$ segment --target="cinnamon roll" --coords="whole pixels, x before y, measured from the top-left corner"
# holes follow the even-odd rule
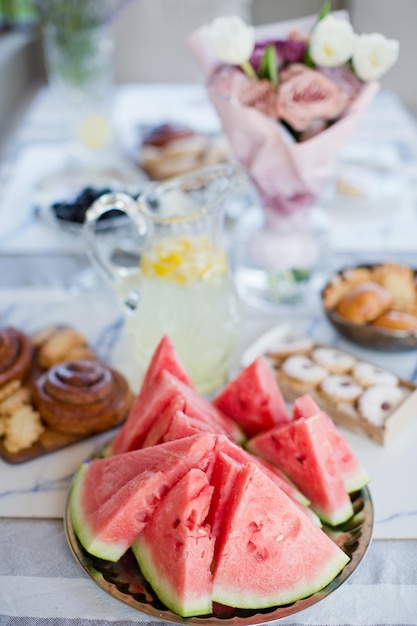
[[[55,365],[41,375],[34,384],[33,401],[43,420],[50,427],[61,432],[83,435],[91,434],[103,431],[118,425],[126,418],[132,403],[132,394],[125,378],[119,373],[104,363],[97,360],[75,360]]]
[[[5,327],[0,329],[0,387],[12,380],[23,380],[28,372],[31,364],[32,354],[32,345],[29,337],[21,331],[12,327]]]

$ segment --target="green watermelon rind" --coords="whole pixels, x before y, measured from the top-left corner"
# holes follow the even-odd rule
[[[74,478],[70,494],[69,507],[71,518],[75,533],[79,541],[89,554],[108,561],[115,562],[119,560],[121,553],[125,552],[125,548],[112,540],[111,542],[103,541],[96,537],[91,528],[91,527],[83,513],[83,507],[81,506],[84,484],[88,470],[89,464],[84,462],[78,470]]]
[[[227,587],[214,584],[212,596],[213,601],[228,606],[241,609],[261,609],[284,605],[304,599],[323,589],[335,579],[337,575],[341,572],[350,559],[344,552],[340,551],[334,558],[326,563],[323,568],[320,576],[315,578],[310,584],[302,582],[291,589],[283,590],[279,590],[275,595],[263,596],[261,600],[258,595],[252,595],[247,591],[243,596],[241,591],[234,589],[233,583]]]
[[[349,494],[356,492],[365,487],[370,481],[369,475],[363,467],[361,469],[357,469],[356,471],[351,473],[350,475],[346,474],[343,475],[343,481],[346,489]]]
[[[140,534],[131,547],[133,553],[139,565],[141,571],[144,577],[148,582],[159,599],[175,613],[183,617],[190,617],[211,614],[213,609],[211,599],[204,603],[198,597],[193,605],[188,598],[186,611],[184,607],[169,580],[162,576],[158,567],[154,562],[151,548],[147,543],[143,536]]]
[[[322,522],[331,526],[337,526],[341,524],[346,522],[352,518],[354,514],[353,506],[349,499],[344,506],[333,510],[331,514],[327,511],[322,511],[318,506],[311,507],[321,520]]]

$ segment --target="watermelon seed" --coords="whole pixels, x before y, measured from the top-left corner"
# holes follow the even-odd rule
[[[279,542],[283,540],[284,539],[284,535],[282,534],[281,534],[277,536],[275,540],[277,542]]]
[[[296,456],[296,460],[301,464],[303,464],[306,459],[307,458],[303,455],[298,455],[300,456]]]

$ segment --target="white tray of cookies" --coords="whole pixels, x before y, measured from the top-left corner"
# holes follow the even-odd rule
[[[349,430],[366,436],[380,445],[388,444],[413,421],[417,418],[417,385],[398,376],[393,372],[355,355],[343,349],[323,344],[285,324],[274,328],[261,337],[244,352],[240,363],[244,367],[261,354],[265,356],[276,374],[278,383],[285,399],[290,402],[304,394],[309,394],[325,412],[329,414],[336,423]]]

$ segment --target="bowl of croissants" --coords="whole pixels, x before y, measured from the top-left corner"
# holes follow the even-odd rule
[[[347,339],[361,346],[384,351],[404,351],[417,349],[417,273],[414,268],[394,261],[389,261],[378,264],[362,265],[345,268],[333,275],[322,290],[322,301],[325,314],[332,325]]]

